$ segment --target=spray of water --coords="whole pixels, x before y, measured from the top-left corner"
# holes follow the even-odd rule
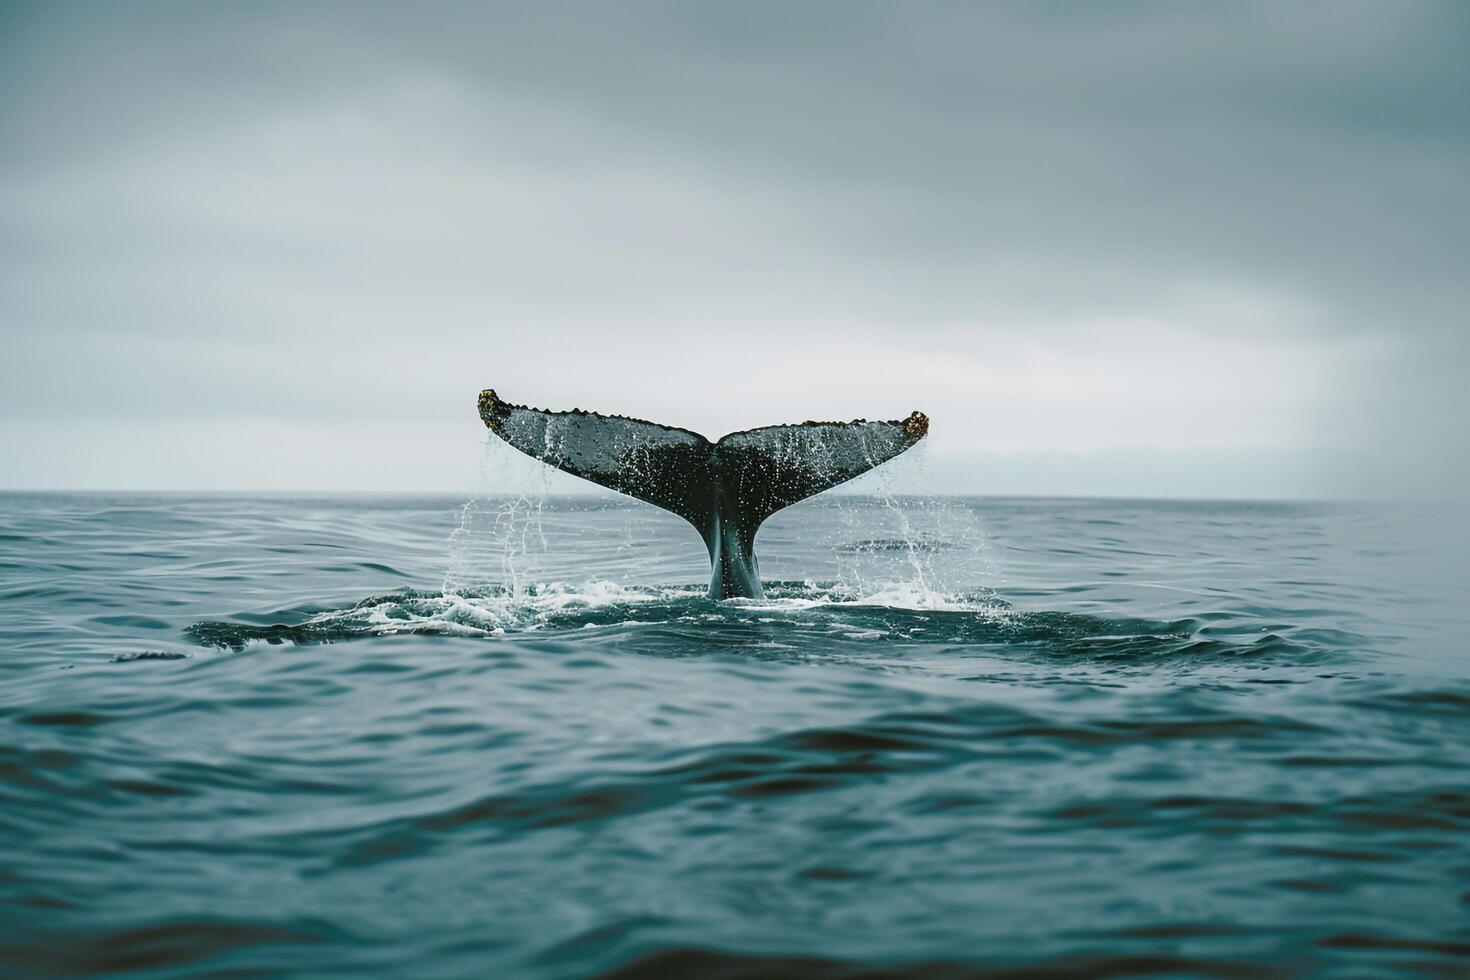
[[[914,608],[942,608],[988,602],[992,597],[993,563],[980,515],[964,500],[901,493],[901,486],[924,486],[923,471],[928,458],[921,448],[854,481],[847,491],[831,495],[830,503],[839,513],[840,539],[832,542],[838,557],[839,580],[847,591],[872,601]]]
[[[516,464],[508,451],[487,433],[472,494],[461,508],[458,525],[449,537],[449,562],[442,587],[446,596],[457,596],[494,590],[518,599],[529,585],[528,559],[535,551],[546,552],[546,540],[542,521],[546,494],[546,479],[541,467],[530,469]],[[497,487],[506,485],[503,476],[510,467],[527,470],[529,490],[515,495],[497,491]],[[499,568],[499,580],[485,577],[491,568]]]

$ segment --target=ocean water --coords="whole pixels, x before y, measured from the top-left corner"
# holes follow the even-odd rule
[[[818,497],[775,516],[757,539],[768,598],[711,603],[701,542],[677,519],[631,501],[548,497],[455,499],[5,494],[0,508],[0,975],[570,977],[1270,975],[1470,974],[1470,690],[1463,596],[1423,558],[1422,518],[1397,507],[1332,504]]]

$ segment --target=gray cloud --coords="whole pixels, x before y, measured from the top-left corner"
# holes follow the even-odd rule
[[[936,455],[990,451],[1201,450],[1356,454],[1372,463],[1374,493],[1462,479],[1464,450],[1447,447],[1470,401],[1461,390],[1470,234],[1470,67],[1460,49],[1470,18],[1461,4],[1000,4],[14,5],[0,9],[0,126],[21,137],[0,145],[0,318],[11,350],[0,413],[30,427],[105,413],[136,439],[165,423],[232,419],[291,427],[280,448],[310,472],[312,426],[416,420],[436,453],[448,455],[474,424],[463,408],[480,383],[496,383],[531,400],[592,404],[714,427],[765,422],[788,413],[883,414],[934,405]],[[15,436],[7,483],[45,482],[46,456]],[[708,376],[713,344],[744,337],[726,357],[740,384]],[[1341,467],[1319,485],[1293,480],[1302,493],[1342,489]]]

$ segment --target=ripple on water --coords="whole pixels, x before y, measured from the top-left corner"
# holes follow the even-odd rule
[[[0,667],[0,975],[837,976],[1464,974],[1470,834],[1470,700],[1459,661],[1462,631],[1447,642],[1425,624],[1450,622],[1457,607],[1402,571],[1404,536],[1364,515],[1313,507],[1121,502],[967,501],[904,532],[893,500],[844,502],[776,515],[760,543],[763,568],[775,576],[766,599],[714,603],[697,583],[703,557],[688,528],[643,508],[548,503],[524,540],[547,540],[504,561],[503,535],[449,554],[463,502],[42,498],[0,509],[0,603],[7,640]],[[956,530],[955,508],[967,510],[985,547]],[[433,591],[452,562],[456,580],[490,585]]]

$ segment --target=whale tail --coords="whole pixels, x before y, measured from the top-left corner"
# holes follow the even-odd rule
[[[918,411],[901,421],[810,422],[766,427],[732,433],[712,443],[699,433],[641,420],[582,411],[554,412],[506,403],[488,388],[479,394],[479,413],[489,430],[517,450],[558,469],[670,511],[689,522],[706,542],[712,564],[711,598],[758,597],[762,594],[753,547],[756,531],[766,518],[787,506],[852,479],[907,450],[927,434],[928,418]]]

